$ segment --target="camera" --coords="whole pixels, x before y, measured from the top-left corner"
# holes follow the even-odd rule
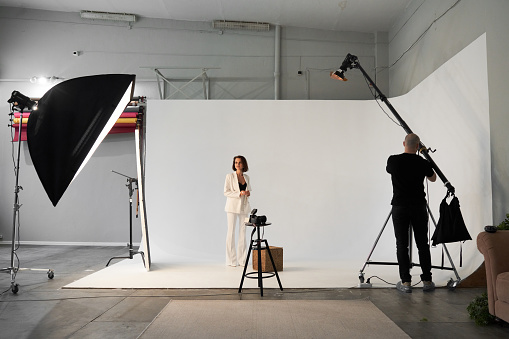
[[[73,51],[72,54],[74,56],[80,56],[81,52],[79,51]]]
[[[250,223],[258,226],[262,226],[266,224],[267,219],[266,216],[263,215],[259,216],[256,215],[257,211],[257,209],[253,209],[251,212],[251,214],[249,220]]]

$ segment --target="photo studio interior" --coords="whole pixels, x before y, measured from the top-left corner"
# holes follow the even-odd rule
[[[449,243],[445,266],[454,264],[456,271],[438,270],[432,274],[438,287],[472,274],[485,261],[474,240],[486,225],[498,225],[509,211],[509,145],[507,138],[509,97],[506,93],[509,45],[507,37],[509,5],[508,1],[398,1],[406,4],[382,31],[370,22],[350,22],[346,30],[335,28],[349,9],[336,5],[338,20],[315,20],[320,13],[302,14],[303,25],[285,24],[286,16],[249,15],[238,9],[229,13],[239,22],[211,21],[198,9],[192,18],[157,15],[157,5],[150,16],[135,13],[132,21],[119,21],[97,0],[81,11],[67,10],[59,1],[47,1],[48,6],[16,7],[13,1],[0,1],[0,108],[6,122],[0,130],[1,177],[0,232],[4,244],[12,242],[14,189],[19,179],[19,240],[20,244],[49,245],[120,246],[131,240],[127,204],[132,198],[132,240],[134,250],[146,252],[147,256],[121,261],[68,286],[78,288],[106,288],[237,287],[241,271],[229,272],[224,266],[226,226],[224,178],[231,170],[233,156],[240,154],[248,158],[252,192],[249,203],[272,224],[263,231],[271,246],[284,248],[284,287],[356,287],[367,259],[390,262],[396,261],[392,221],[386,222],[391,210],[392,185],[385,168],[388,155],[401,153],[406,132],[385,101],[388,97],[391,105],[429,149],[428,153],[455,189],[467,228],[474,241]],[[25,135],[8,127],[11,123],[9,98],[15,90],[36,101],[53,88],[76,78],[103,74],[127,74],[135,76],[130,103],[55,205],[42,182]],[[448,190],[440,179],[424,187],[432,217],[438,222],[440,204]],[[356,67],[346,69],[347,82],[330,78],[349,53],[356,56],[371,81]],[[56,123],[46,124],[55,145],[41,146],[53,149],[67,142],[69,127]],[[365,269],[394,281],[399,280],[395,266],[373,266]],[[68,114],[77,114],[96,98],[92,96],[65,103]],[[439,245],[431,249],[433,265],[442,265],[443,247]],[[139,112],[143,111],[141,142],[136,133]],[[135,190],[126,186],[126,178],[137,178]],[[16,178],[15,160],[19,146],[20,161]],[[192,278],[205,271],[210,279]],[[430,218],[430,233],[436,228]],[[52,163],[50,155],[41,161]],[[387,286],[379,280],[373,285]]]

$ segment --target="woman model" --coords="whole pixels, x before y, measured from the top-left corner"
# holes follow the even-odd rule
[[[250,181],[249,177],[244,173],[248,171],[248,165],[245,157],[238,155],[233,158],[233,163],[232,168],[234,172],[226,175],[224,190],[224,194],[227,198],[226,203],[225,210],[227,214],[228,228],[226,240],[226,265],[234,267],[238,265],[244,266],[247,254],[245,231],[245,225],[246,219],[251,209],[248,198],[251,190]],[[239,224],[239,237],[236,252],[235,248],[235,234],[236,224]]]

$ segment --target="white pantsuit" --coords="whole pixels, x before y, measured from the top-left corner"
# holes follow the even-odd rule
[[[224,187],[224,194],[227,198],[226,203],[225,210],[227,214],[227,220],[228,228],[226,240],[226,265],[235,266],[239,265],[244,266],[247,255],[247,249],[245,232],[245,220],[251,210],[248,196],[241,196],[236,172],[227,174]],[[239,226],[239,235],[237,245],[237,252],[235,249],[235,231],[237,223]],[[250,180],[248,176],[244,174],[247,185],[247,190],[251,192]]]

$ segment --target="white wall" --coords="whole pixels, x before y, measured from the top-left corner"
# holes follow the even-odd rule
[[[507,112],[509,101],[506,91],[506,85],[509,74],[507,55],[509,51],[509,42],[507,35],[509,24],[507,17],[509,10],[509,2],[504,0],[490,0],[486,1],[462,0],[441,18],[433,24],[433,22],[455,4],[457,0],[414,0],[408,7],[405,15],[401,16],[389,33],[389,65],[396,64],[390,68],[390,96],[397,96],[408,92],[449,59],[480,36],[486,32],[487,47],[490,126],[491,163],[493,202],[493,224],[499,224],[509,212],[509,144],[507,140],[507,129],[509,125],[509,116]],[[471,76],[467,81],[476,81],[477,65],[472,65]],[[409,48],[431,24],[429,31],[402,57]],[[473,164],[472,166],[484,167],[488,164]],[[460,197],[464,192],[458,191]],[[464,101],[457,104],[463,105]]]
[[[274,98],[274,31],[259,33],[226,31],[222,34],[211,29],[210,23],[188,22],[140,18],[130,29],[124,24],[83,21],[77,13],[30,10],[0,7],[0,91],[0,111],[4,111],[5,127],[0,130],[0,168],[2,175],[0,182],[0,232],[6,241],[11,237],[14,179],[11,153],[10,132],[7,126],[9,108],[7,102],[13,89],[32,97],[41,97],[48,88],[27,82],[31,76],[55,76],[68,79],[79,76],[103,73],[129,73],[138,75],[134,94],[154,99],[159,97],[154,73],[145,66],[186,67],[217,67],[221,69],[207,71],[211,81],[211,98],[216,99],[255,99],[270,100]],[[128,239],[127,190],[121,177],[110,172],[114,170],[135,176],[134,136],[130,135],[113,135],[107,137],[96,154],[64,195],[56,208],[51,206],[30,162],[26,146],[23,146],[20,184],[24,189],[21,193],[21,240],[49,242],[126,243]],[[338,90],[328,75],[329,71],[339,66],[347,53],[357,54],[369,72],[374,75],[372,67],[383,64],[381,49],[387,48],[387,40],[375,38],[375,34],[323,31],[283,27],[281,46],[281,99],[369,99],[371,95],[359,74],[350,76],[349,86]],[[197,70],[166,70],[164,74],[171,78],[189,79],[197,75]],[[184,90],[192,98],[202,99],[202,85],[200,81]],[[388,79],[380,77],[379,87],[388,90]],[[135,230],[139,230],[139,219],[134,219]],[[135,231],[135,241],[139,241],[141,235]],[[80,51],[78,58],[72,55],[72,51]],[[296,75],[299,69],[303,71],[303,76]]]

